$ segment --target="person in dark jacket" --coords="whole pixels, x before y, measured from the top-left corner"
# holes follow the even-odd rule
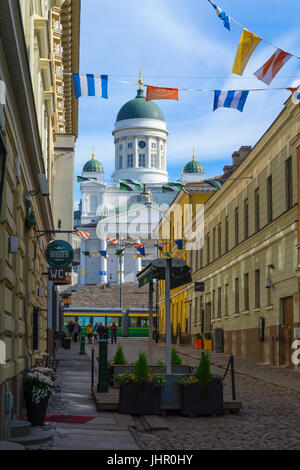
[[[104,326],[103,339],[107,341],[109,336],[109,331],[108,326],[104,325],[106,326]]]
[[[99,341],[103,340],[104,330],[104,328],[101,322],[98,327],[98,337]]]
[[[116,327],[115,323],[114,321],[111,327],[111,344],[116,343],[117,331],[117,325]]]

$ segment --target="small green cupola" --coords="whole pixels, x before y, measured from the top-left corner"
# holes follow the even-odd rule
[[[91,160],[90,160],[84,165],[83,170],[84,174],[85,172],[96,173],[104,173],[104,170],[102,165],[101,162],[95,159],[94,150],[93,148],[93,152]]]
[[[201,164],[201,163],[196,160],[194,153],[191,161],[186,165],[185,166],[183,172],[185,174],[193,174],[204,175],[205,173],[204,168]]]

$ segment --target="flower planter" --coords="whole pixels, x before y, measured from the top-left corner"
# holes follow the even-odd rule
[[[134,367],[133,365],[118,365],[112,364],[109,369],[109,375],[109,381],[110,385],[116,387],[120,387],[113,384],[113,376],[125,373],[133,373]],[[171,365],[171,373],[174,374],[186,375],[192,371],[191,367],[187,365]],[[149,366],[150,373],[154,372],[155,373],[161,375],[166,375],[166,366],[159,366],[155,365],[153,366]]]
[[[218,383],[211,383],[206,386],[201,387],[197,384],[183,385],[181,386],[182,396],[182,415],[201,415],[222,414],[224,413],[223,400],[223,386],[222,381]]]
[[[212,351],[212,340],[204,340],[204,350],[207,351]]]
[[[120,386],[119,412],[121,413],[143,415],[160,415],[161,411],[161,387],[159,386],[154,387],[150,384],[140,386],[135,384],[129,383],[131,384],[125,384]]]
[[[40,426],[44,425],[45,421],[48,403],[50,396],[51,395],[49,395],[41,400],[38,404],[32,402],[32,398],[31,394],[28,392],[24,394],[27,412],[27,419],[31,422],[32,426],[35,426],[40,425]]]
[[[202,339],[199,339],[195,338],[194,345],[195,349],[202,349],[203,345]]]

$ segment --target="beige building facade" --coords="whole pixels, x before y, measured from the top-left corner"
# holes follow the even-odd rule
[[[57,142],[61,143],[65,138],[73,159],[77,130],[78,110],[68,76],[62,83],[62,88],[58,89],[55,72],[56,68],[55,53],[59,51],[54,45],[55,13],[60,12],[62,29],[59,37],[62,43],[65,38],[65,53],[62,48],[62,67],[78,68],[79,44],[80,1],[8,0],[0,3],[0,78],[6,90],[5,102],[0,104],[0,353],[0,440],[7,437],[7,419],[14,415],[19,419],[22,408],[22,384],[24,371],[43,358],[52,346],[51,333],[59,328],[59,304],[57,287],[49,286],[47,278],[47,266],[44,255],[45,249],[52,238],[48,233],[38,238],[40,231],[53,230],[58,226],[54,216],[58,219],[60,192],[56,176]],[[7,401],[7,392],[13,393],[14,406],[8,417],[4,414]],[[73,204],[68,200],[62,210],[73,215]],[[68,174],[68,183],[73,191],[73,182]],[[64,230],[73,229],[72,220]],[[59,95],[64,106],[59,108]],[[49,310],[50,291],[52,304]],[[71,171],[72,163],[66,170]]]
[[[297,273],[298,265],[297,245],[298,241],[298,221],[297,148],[299,144],[299,108],[289,98],[278,117],[249,153],[241,159],[240,163],[224,184],[221,191],[217,191],[205,204],[204,242],[202,248],[194,252],[191,261],[194,281],[204,282],[204,292],[194,292],[194,285],[189,285],[192,315],[192,333],[212,334],[214,350],[276,365],[292,366],[292,343],[299,325],[299,297]]]

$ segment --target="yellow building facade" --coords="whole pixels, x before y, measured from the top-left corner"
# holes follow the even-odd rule
[[[160,257],[183,258],[187,265],[190,266],[192,250],[190,251],[187,243],[192,226],[193,217],[196,213],[212,195],[215,190],[213,188],[204,190],[203,183],[189,183],[184,186],[184,190],[180,191],[161,220],[159,226],[159,243],[162,244],[162,251],[160,251]],[[188,295],[189,295],[188,286],[186,285],[171,290],[171,330],[172,342],[190,342],[191,338],[191,319]],[[165,338],[165,281],[159,281],[159,319],[158,323],[159,327],[159,334],[161,338]],[[174,240],[183,239],[183,249],[179,250]]]
[[[292,342],[297,336],[295,328],[299,327],[298,256],[297,252],[298,234],[298,213],[297,150],[299,146],[299,109],[290,98],[277,118],[224,184],[221,191],[216,192],[205,204],[204,244],[202,248],[193,253],[191,260],[193,280],[204,283],[204,292],[194,292],[193,285],[189,286],[189,299],[191,303],[192,325],[192,336],[197,333],[212,334],[215,351],[222,351],[258,361],[278,365],[292,366]]]

